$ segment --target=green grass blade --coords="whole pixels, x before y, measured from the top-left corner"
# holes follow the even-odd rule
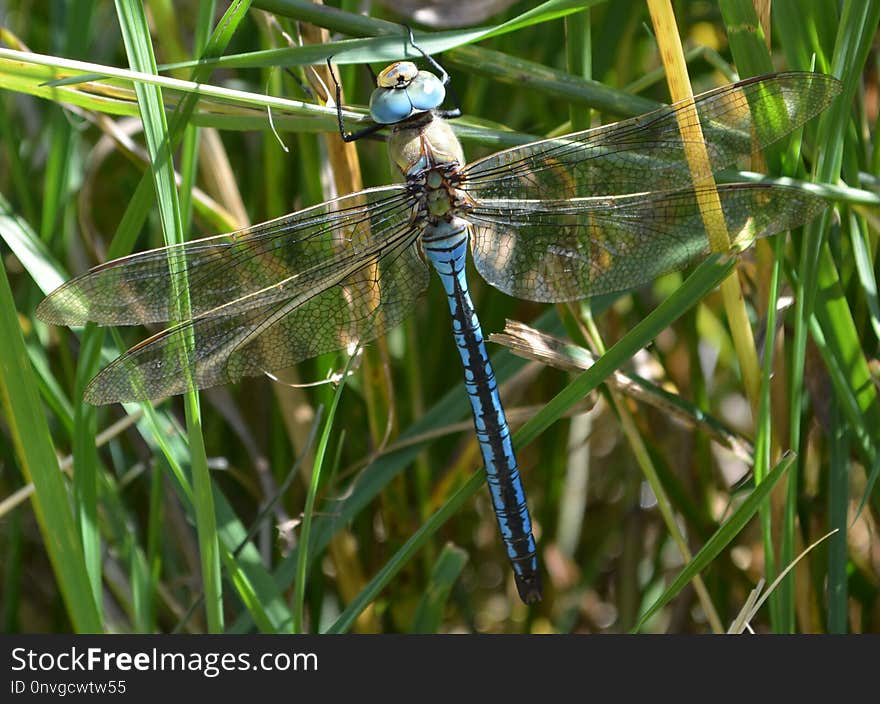
[[[43,190],[43,205],[40,228],[41,238],[48,242],[58,235],[57,231],[63,209],[69,196],[68,191],[71,178],[70,163],[77,140],[76,132],[67,117],[59,107],[52,110],[50,122],[50,143]],[[61,25],[58,29],[64,32],[64,55],[72,57],[82,57],[87,49],[91,39],[91,27],[95,9],[97,3],[93,0],[86,0],[77,3],[76,8],[72,6],[60,7],[61,11],[55,18]]]
[[[199,540],[208,624],[211,632],[218,633],[223,631],[222,589],[216,520],[210,474],[208,469],[197,394],[193,391],[185,396],[187,430],[192,458],[193,481],[197,531]],[[166,244],[175,244],[184,241],[180,208],[175,180],[168,127],[160,87],[138,83],[135,87],[138,97],[147,145],[150,153],[156,196]],[[133,69],[143,73],[157,73],[144,7],[134,0],[118,0],[116,5],[128,57]],[[185,277],[182,272],[178,272],[177,286],[181,294],[188,290]],[[179,295],[174,299],[181,301],[182,309],[178,312],[183,317],[187,316],[188,306],[186,298]]]
[[[771,468],[774,429],[771,419],[772,410],[770,405],[771,383],[776,333],[776,308],[779,292],[779,275],[782,262],[783,242],[780,236],[775,243],[771,285],[767,302],[765,346],[756,430],[754,475],[756,484],[764,481]],[[772,72],[773,65],[764,30],[758,18],[754,3],[749,0],[721,0],[720,7],[731,45],[731,50],[738,70],[742,78]],[[765,578],[772,582],[777,574],[777,553],[769,503],[760,507],[760,519],[765,558]],[[793,612],[794,591],[784,587],[773,592],[770,598],[770,614],[774,629],[785,632],[791,628],[785,616]],[[778,170],[780,148],[765,151],[765,158],[772,170]],[[784,508],[790,517],[797,507],[789,503]],[[789,481],[796,482],[797,474],[793,471],[789,476]],[[790,530],[793,524],[787,520],[784,524]],[[792,540],[790,535],[783,540]]]
[[[790,454],[784,457],[770,472],[764,481],[757,485],[748,497],[720,527],[659,597],[642,615],[633,631],[638,632],[653,615],[679,593],[689,582],[715,559],[720,553],[740,532],[767,498],[771,490],[790,467],[795,457]]]
[[[433,567],[425,593],[418,605],[410,629],[410,633],[429,634],[438,632],[442,621],[444,610],[453,587],[460,575],[468,559],[468,555],[466,551],[452,544],[446,544]]]
[[[400,24],[372,18],[304,0],[257,0],[254,5],[266,11],[307,22],[335,31],[351,35],[362,35],[391,34],[405,36],[405,31]],[[537,24],[550,21],[601,3],[603,0],[550,0],[526,11],[520,15],[500,25],[482,30],[470,41],[509,33]],[[426,51],[437,52],[436,48],[429,44],[425,44]],[[417,40],[421,45],[423,35],[416,34]]]
[[[364,590],[351,602],[337,619],[325,632],[329,634],[347,633],[361,612],[375,599],[394,577],[418,552],[425,542],[471,498],[485,482],[485,473],[481,470],[472,474],[469,478],[442,507],[429,518],[405,543],[370,581]]]
[[[20,467],[26,479],[34,483],[33,504],[42,536],[70,618],[76,631],[80,633],[101,633],[102,625],[87,572],[82,545],[69,504],[70,498],[60,471],[31,366],[28,360],[16,310],[5,268],[0,270],[0,329],[4,342],[0,347],[0,384],[5,418],[11,432]]]
[[[241,595],[250,617],[262,631],[275,633],[289,630],[292,616],[273,578],[264,567],[260,554],[252,540],[252,536],[238,519],[230,503],[215,485],[213,500],[217,514],[218,534],[222,549],[221,556],[230,573],[234,585],[245,590]],[[168,462],[175,489],[186,508],[193,514],[194,492],[184,467],[189,464],[191,454],[186,443],[186,437],[171,414],[159,413],[147,405],[144,418],[138,423],[138,430],[154,454],[162,454]]]
[[[832,398],[832,423],[829,476],[829,492],[828,501],[829,529],[838,531],[829,538],[827,599],[828,603],[827,629],[828,633],[847,633],[849,613],[848,605],[847,574],[848,550],[847,544],[848,526],[848,512],[850,493],[849,446],[845,424],[840,416],[839,404]]]
[[[300,543],[302,547],[297,553],[297,566],[294,587],[293,634],[300,634],[304,632],[304,614],[305,592],[311,535],[311,530],[317,493],[321,480],[323,464],[340,399],[357,352],[356,350],[350,357],[342,375],[342,379],[336,388],[328,411],[323,430],[316,448],[304,509]]]
[[[74,428],[72,445],[74,462],[73,491],[78,525],[80,530],[87,567],[96,601],[101,609],[100,596],[102,592],[102,550],[99,526],[98,497],[99,467],[96,444],[97,425],[95,408],[82,402],[74,403]],[[92,324],[88,324],[83,335],[83,344],[79,353],[75,385],[74,398],[80,400],[94,369],[98,366],[104,333]]]
[[[579,376],[552,399],[532,418],[522,426],[515,436],[518,446],[528,444],[555,422],[572,406],[583,398],[616,369],[623,365],[640,349],[648,343],[716,286],[733,269],[734,259],[716,254],[703,262],[676,291],[600,357],[590,369]]]

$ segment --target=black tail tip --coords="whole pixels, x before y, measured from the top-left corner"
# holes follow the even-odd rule
[[[527,605],[535,604],[542,600],[542,586],[540,576],[537,572],[528,576],[515,575],[515,582],[520,599]]]

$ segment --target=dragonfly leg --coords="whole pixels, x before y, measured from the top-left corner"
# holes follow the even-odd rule
[[[455,106],[452,110],[438,111],[438,115],[445,119],[453,119],[461,116],[462,112],[460,101],[454,89],[451,84],[451,80],[447,71],[429,54],[416,43],[412,29],[408,24],[402,23],[408,32],[409,38],[409,42],[439,74],[439,78],[446,89]]]
[[[367,127],[354,133],[346,131],[342,115],[341,100],[342,102],[341,90],[341,86],[333,70],[331,62],[332,57],[327,58],[327,65],[331,76],[335,86],[335,99],[339,132],[344,142],[349,143],[357,140],[361,138],[375,133],[382,129],[384,125],[378,124],[374,124]]]

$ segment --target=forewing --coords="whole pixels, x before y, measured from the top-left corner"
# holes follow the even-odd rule
[[[96,267],[60,286],[39,305],[36,313],[42,320],[61,325],[81,325],[91,321],[106,325],[154,323],[181,319],[182,302],[176,299],[172,276],[183,274],[177,281],[186,280],[190,317],[229,316],[290,298],[383,249],[386,239],[394,239],[410,227],[414,203],[403,185],[360,191],[235,233],[211,237],[131,255]]]
[[[280,370],[319,354],[352,346],[356,342],[366,343],[402,321],[427,286],[428,272],[416,249],[416,240],[420,231],[414,226],[392,238],[385,237],[382,251],[373,254],[350,273],[337,271],[338,279],[329,278],[286,299],[251,308],[240,308],[230,315],[220,317],[208,314],[177,325],[145,341],[118,358],[94,378],[86,390],[85,399],[94,404],[154,399],[188,391],[190,377],[197,388],[205,388],[237,381],[243,378]]]
[[[775,141],[802,125],[825,107],[840,92],[840,83],[834,78],[820,74],[791,72],[745,80],[696,96],[693,101],[698,113],[709,158],[708,168],[692,172],[687,163],[678,121],[690,108],[690,101],[683,101],[637,117],[594,129],[536,142],[495,153],[466,167],[461,187],[475,199],[553,199],[623,194],[659,190],[674,190],[705,181],[712,173],[732,165],[755,150]]]
[[[708,254],[708,240],[698,199],[711,194],[710,188],[671,191],[603,198],[588,198],[554,201],[523,201],[515,205],[508,201],[484,201],[468,216],[474,225],[473,256],[477,270],[493,286],[515,297],[542,302],[561,302],[638,287],[665,273],[680,269]],[[819,214],[828,205],[824,200],[801,189],[761,184],[733,184],[718,186],[716,206],[706,205],[706,212],[716,211],[720,205],[734,248],[743,248],[758,238],[801,225]]]

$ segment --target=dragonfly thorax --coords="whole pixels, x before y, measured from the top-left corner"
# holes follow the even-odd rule
[[[437,166],[460,168],[465,164],[462,147],[447,121],[428,112],[396,124],[392,126],[388,142],[388,152],[391,161],[407,180]]]
[[[409,175],[407,181],[419,205],[419,211],[431,226],[447,223],[467,213],[473,205],[473,200],[462,190],[458,187],[459,179],[459,171],[457,165],[446,164],[430,166]]]
[[[448,221],[466,210],[470,199],[459,187],[464,156],[460,143],[445,120],[429,112],[393,126],[388,141],[389,156],[393,164],[398,168],[418,200],[422,212],[434,225],[443,220]]]

